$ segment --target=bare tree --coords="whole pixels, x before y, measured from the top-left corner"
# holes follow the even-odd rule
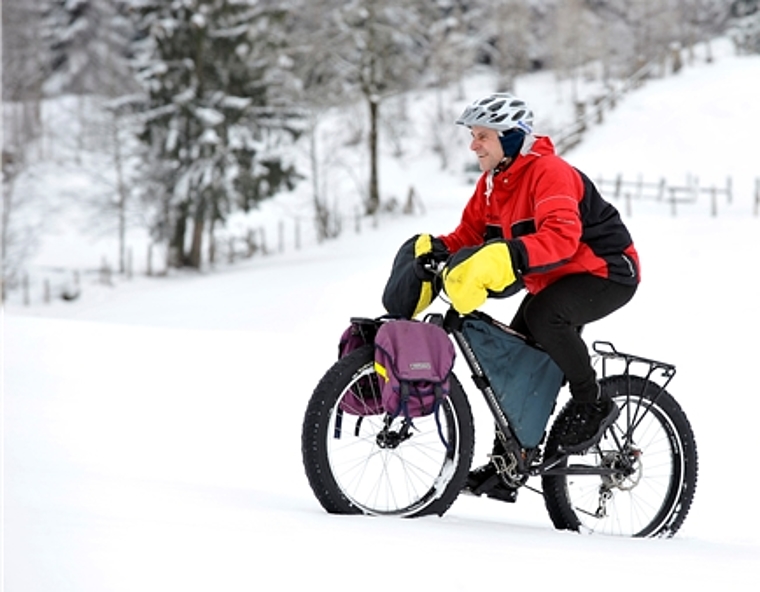
[[[2,7],[2,89],[3,117],[2,160],[3,188],[0,230],[0,262],[3,299],[7,287],[13,285],[25,260],[33,251],[37,238],[35,225],[19,216],[26,204],[27,198],[14,194],[15,181],[29,164],[29,153],[42,132],[41,109],[42,87],[47,71],[45,50],[40,40],[41,34],[39,25],[44,3],[40,0],[6,0]]]
[[[419,83],[428,59],[428,29],[432,21],[430,17],[431,11],[437,11],[436,4],[423,0],[353,0],[345,2],[333,0],[320,3],[322,13],[321,26],[322,32],[321,41],[327,49],[330,67],[342,84],[346,98],[360,97],[367,108],[368,120],[367,145],[369,156],[369,179],[364,209],[367,214],[374,214],[380,206],[378,155],[382,103],[389,97],[404,91]]]
[[[605,49],[601,44],[597,34],[589,35],[588,31],[596,29],[597,23],[593,16],[586,8],[586,3],[582,0],[567,0],[558,4],[554,13],[554,34],[549,42],[552,58],[552,63],[557,77],[571,80],[571,100],[576,103],[579,99],[578,85],[583,67],[588,65],[592,60],[602,57]]]

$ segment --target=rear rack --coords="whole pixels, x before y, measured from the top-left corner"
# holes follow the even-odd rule
[[[609,377],[608,365],[617,362],[624,364],[623,376],[628,380],[630,390],[630,380],[632,375],[641,377],[659,389],[652,398],[653,402],[658,400],[660,396],[665,390],[675,375],[676,371],[675,365],[631,354],[620,352],[609,341],[594,341],[592,346],[597,358],[602,360],[602,377]],[[631,373],[631,367],[637,364],[646,368],[645,374]],[[659,381],[653,380],[654,374],[658,375]]]
[[[605,341],[596,341],[592,343],[593,350],[602,361],[602,373],[605,377],[608,375],[607,370],[608,362],[613,360],[623,362],[625,366],[624,374],[629,376],[631,367],[633,364],[640,364],[648,367],[645,378],[649,380],[655,372],[662,371],[662,376],[667,379],[666,384],[670,382],[675,374],[676,370],[675,365],[627,353],[619,352],[611,342]]]

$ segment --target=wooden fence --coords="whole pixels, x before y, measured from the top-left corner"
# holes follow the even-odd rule
[[[630,180],[619,174],[611,177],[599,176],[594,180],[601,193],[611,201],[623,202],[626,215],[632,216],[634,202],[658,202],[668,207],[670,213],[674,216],[684,207],[692,207],[704,201],[705,196],[709,198],[710,216],[717,217],[721,208],[734,203],[734,185],[732,177],[727,176],[723,185],[700,185],[697,177],[688,177],[684,183],[669,183],[666,178],[649,181],[640,176]],[[84,270],[54,268],[37,270],[33,276],[26,272],[20,280],[20,303],[26,306],[41,303],[48,304],[54,300],[72,301],[78,299],[83,287],[82,278],[90,278],[89,282],[114,287],[116,277],[127,281],[133,277],[133,253],[130,247],[126,254],[126,268],[123,273],[114,272],[106,257],[102,258],[100,268]],[[210,268],[219,263],[230,264],[256,256],[266,256],[282,253],[291,248],[298,250],[304,245],[304,224],[315,224],[313,219],[301,216],[278,221],[274,232],[263,226],[248,229],[243,235],[233,236],[217,241],[211,252],[216,252],[216,261],[207,263]],[[368,217],[357,209],[343,229],[361,233],[363,226],[379,227],[379,215]],[[168,269],[165,259],[157,266],[155,245],[148,245],[145,272],[145,276],[165,275]],[[397,204],[392,211],[406,214],[424,213],[425,208],[414,189],[410,188],[409,195],[404,205]],[[755,181],[752,210],[755,217],[760,217],[760,176]]]
[[[708,196],[710,201],[710,212],[712,216],[718,216],[720,202],[724,200],[727,205],[733,204],[733,180],[730,176],[726,178],[724,186],[720,187],[716,185],[701,186],[697,177],[688,177],[684,184],[670,184],[664,177],[655,182],[645,181],[641,175],[634,180],[625,180],[621,173],[612,178],[598,177],[595,182],[600,191],[604,196],[624,201],[626,215],[632,215],[632,202],[637,201],[648,201],[663,202],[668,204],[671,214],[675,216],[680,206],[698,203],[700,196]],[[756,216],[760,207],[760,177],[756,181],[756,187],[754,199],[754,212]]]
[[[115,286],[118,280],[131,280],[134,274],[133,248],[129,247],[126,251],[124,272],[120,272],[113,268],[107,257],[103,256],[99,267],[87,269],[47,267],[24,271],[17,285],[6,292],[13,292],[13,300],[25,306],[50,303],[55,300],[74,301],[79,297],[85,285]],[[249,228],[242,233],[214,239],[208,251],[205,266],[211,269],[220,264],[233,264],[252,257],[280,254],[290,249],[300,250],[305,242],[322,242],[316,236],[305,239],[304,227],[308,225],[316,226],[316,219],[304,216],[293,216],[268,226],[262,225]],[[334,238],[347,229],[359,235],[365,227],[379,228],[381,212],[373,216],[366,216],[358,207],[347,221],[336,215],[337,222],[333,229]],[[144,275],[149,276],[165,276],[169,270],[166,248],[152,243],[146,246]],[[383,209],[384,213],[401,213],[406,215],[424,212],[424,205],[413,187],[410,187],[408,196],[403,204],[397,201],[389,202]],[[6,293],[6,299],[11,295]]]
[[[659,75],[663,76],[669,73],[678,73],[683,67],[684,62],[681,51],[687,51],[693,58],[693,48],[684,48],[675,44],[670,50],[643,64],[632,74],[617,85],[608,85],[607,92],[592,97],[586,101],[577,101],[575,107],[575,121],[565,129],[552,135],[557,152],[561,155],[577,145],[582,141],[584,133],[594,124],[599,124],[603,123],[605,112],[613,110],[624,95],[642,86],[648,78]],[[712,61],[709,45],[707,61]]]
[[[589,102],[583,101],[576,102],[575,109],[575,121],[559,133],[554,135],[553,140],[557,153],[561,155],[582,142],[584,134],[592,124],[599,124],[603,123],[605,111],[614,109],[623,95],[641,86],[647,78],[651,76],[655,69],[661,65],[660,61],[651,61],[642,66],[619,86],[610,88],[605,94],[594,97]]]

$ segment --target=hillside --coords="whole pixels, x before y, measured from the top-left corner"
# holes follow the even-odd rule
[[[710,585],[738,591],[755,589],[760,541],[754,491],[742,483],[760,406],[749,370],[758,363],[753,338],[760,330],[760,287],[749,271],[760,256],[760,218],[752,215],[760,105],[752,99],[760,67],[760,57],[735,57],[726,52],[713,64],[696,64],[675,77],[652,81],[628,97],[566,157],[591,175],[681,179],[697,174],[705,186],[733,176],[733,202],[721,198],[718,215],[712,217],[709,193],[672,215],[668,202],[634,201],[626,218],[643,260],[644,282],[632,303],[620,312],[588,328],[587,339],[608,339],[623,350],[673,362],[679,370],[669,391],[680,401],[694,426],[700,454],[700,477],[693,509],[676,539],[642,541],[559,533],[552,528],[539,495],[525,489],[514,506],[472,497],[457,500],[445,517],[407,520],[331,516],[322,511],[309,489],[301,467],[300,432],[305,405],[317,381],[336,357],[337,341],[350,316],[381,314],[379,298],[398,244],[417,231],[443,232],[453,227],[472,186],[459,167],[445,175],[423,141],[410,142],[405,162],[384,160],[381,175],[389,193],[403,194],[413,184],[427,209],[417,216],[390,215],[336,240],[220,268],[211,273],[148,278],[140,274],[111,288],[88,282],[77,301],[27,306],[12,300],[3,312],[3,392],[4,583],[7,591],[122,591],[294,589],[382,591],[393,585],[437,591],[470,590],[498,577],[517,587],[572,590],[610,584],[621,590],[667,590]],[[477,425],[476,462],[483,462],[493,431],[484,403],[471,397]],[[552,80],[516,89],[539,104],[554,96]],[[508,320],[518,302],[514,299],[485,305],[492,315]],[[285,205],[259,215],[277,220]],[[453,129],[458,141],[466,145],[466,131]],[[456,367],[467,390],[468,372]]]

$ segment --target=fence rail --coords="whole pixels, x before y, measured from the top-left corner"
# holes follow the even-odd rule
[[[641,86],[644,82],[660,64],[661,60],[654,60],[645,64],[616,87],[611,87],[606,94],[592,98],[590,104],[584,101],[576,101],[576,120],[554,137],[554,142],[557,153],[561,155],[579,144],[582,140],[584,134],[592,124],[599,124],[603,123],[605,111],[614,109],[621,98],[627,93]]]
[[[68,301],[77,300],[87,285],[109,287],[116,286],[120,280],[130,281],[134,275],[134,248],[129,246],[126,250],[125,267],[123,272],[114,269],[106,256],[102,256],[100,266],[87,268],[63,267],[37,267],[23,271],[16,282],[4,286],[4,300],[27,306],[42,304],[48,305],[57,300]],[[311,234],[303,230],[310,225],[314,228],[318,227],[316,214],[312,216],[291,216],[265,224],[253,226],[241,231],[213,237],[204,264],[204,269],[213,269],[218,266],[234,264],[255,257],[281,254],[288,250],[300,250],[306,243],[311,244],[323,242],[327,237],[320,238],[318,231]],[[379,228],[381,214],[398,214],[409,215],[424,212],[424,205],[414,188],[410,187],[405,203],[395,200],[375,215],[367,216],[358,207],[353,213],[337,216],[328,236],[333,239],[343,232],[352,231],[357,235],[368,228]],[[149,277],[166,276],[170,271],[169,254],[165,245],[150,242],[139,249],[145,249],[144,267],[136,271]]]
[[[715,185],[701,186],[698,177],[688,176],[685,184],[670,184],[664,177],[655,182],[645,181],[641,175],[634,180],[626,180],[621,173],[612,178],[605,178],[600,175],[595,181],[597,186],[603,195],[609,196],[617,200],[624,199],[627,214],[632,215],[632,202],[636,200],[641,201],[650,201],[665,202],[670,205],[671,214],[676,215],[680,205],[695,204],[699,201],[700,195],[707,195],[710,199],[710,211],[712,216],[718,216],[720,198],[724,198],[727,205],[733,204],[733,178],[729,175],[725,181],[725,185],[721,187]],[[753,209],[756,217],[760,208],[760,178],[757,178]]]

